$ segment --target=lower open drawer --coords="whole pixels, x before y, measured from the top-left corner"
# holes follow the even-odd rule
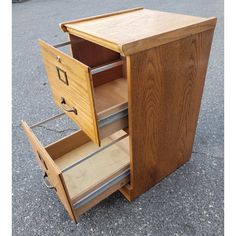
[[[125,131],[121,130],[103,139],[102,144],[100,148],[90,140],[82,130],[76,132],[45,147],[40,142],[26,122],[22,121],[22,126],[31,144],[33,149],[36,154],[37,160],[44,174],[44,180],[47,187],[55,190],[57,195],[72,219],[77,222],[80,215],[117,190],[121,188],[129,182],[129,168],[130,164],[128,135]]]

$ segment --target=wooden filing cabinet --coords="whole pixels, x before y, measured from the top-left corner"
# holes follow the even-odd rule
[[[216,23],[216,18],[204,18],[150,10],[141,8],[136,8],[67,22],[60,24],[61,29],[68,34],[70,41],[53,46],[41,40],[39,42],[54,101],[81,129],[72,134],[45,147],[40,142],[26,122],[22,120],[22,125],[35,152],[39,164],[43,171],[45,180],[48,187],[54,189],[72,219],[77,222],[80,215],[118,189],[130,202],[146,191],[183,164],[190,159],[194,139],[213,34]],[[61,47],[69,47],[70,51],[69,55],[61,51]]]

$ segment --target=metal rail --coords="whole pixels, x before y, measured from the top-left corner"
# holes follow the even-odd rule
[[[123,64],[123,61],[121,60],[117,61],[104,65],[94,68],[91,69],[91,74],[94,75],[101,72],[111,69],[115,67],[117,67]],[[80,42],[84,40],[79,39],[72,42],[73,41],[70,41],[54,45],[52,46],[55,48],[59,48],[67,45],[79,43]]]
[[[83,39],[78,39],[76,40],[70,41],[58,44],[52,46],[55,48],[57,48],[72,44],[74,44],[84,41]]]
[[[123,118],[127,116],[128,116],[128,109],[127,107],[122,109],[117,112],[111,114],[105,117],[98,120],[99,126],[99,128],[103,127],[115,121]]]
[[[58,44],[52,46],[55,48],[57,48],[62,47],[73,43],[70,41],[67,42],[62,43]]]
[[[109,124],[119,119],[121,119],[127,116],[128,116],[128,108],[123,108],[117,112],[105,117],[98,120],[100,128]],[[56,115],[50,117],[46,119],[36,123],[30,126],[30,128],[33,128],[47,122],[63,115],[65,115],[65,113],[63,112]]]
[[[84,205],[102,193],[126,177],[130,175],[130,170],[128,169],[124,171],[120,174],[121,175],[116,176],[105,183],[98,188],[87,195],[78,201],[72,206],[76,209]]]
[[[109,69],[111,69],[115,67],[117,67],[123,64],[123,62],[124,61],[121,60],[108,64],[101,66],[100,66],[96,68],[91,69],[91,74],[94,75],[101,72],[105,71]]]
[[[96,154],[102,151],[112,145],[119,141],[128,136],[128,134],[125,134],[125,135],[119,138],[104,146],[100,148],[96,151],[92,153],[89,154],[83,158],[77,161],[66,167],[62,170],[62,174],[63,173],[74,167],[79,164],[92,157]],[[128,110],[129,109],[125,108],[121,110],[106,117],[99,120],[99,126],[100,128],[109,124],[115,121],[123,118],[127,116],[128,116]]]

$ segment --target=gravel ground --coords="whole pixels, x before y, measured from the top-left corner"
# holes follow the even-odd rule
[[[31,0],[13,4],[13,235],[121,235],[168,235],[223,235],[224,227],[223,203],[224,197],[223,189],[224,147],[223,78],[223,37],[224,33],[223,0],[199,0],[191,1],[187,0],[173,1],[148,0],[144,1],[119,1],[65,0],[61,1],[49,0]],[[42,182],[42,175],[37,165],[29,144],[20,126],[20,120],[24,119],[31,124],[57,113],[58,111],[52,100],[36,39],[42,38],[51,43],[57,43],[67,40],[66,35],[59,30],[58,23],[68,20],[129,8],[143,6],[147,8],[207,17],[217,16],[218,20],[213,43],[198,126],[191,160],[168,177],[131,203],[127,202],[118,191],[82,216],[77,226],[70,220],[63,207],[57,199],[53,191],[46,189]],[[76,126],[63,117],[57,122],[36,130],[39,136],[45,144],[71,132]]]

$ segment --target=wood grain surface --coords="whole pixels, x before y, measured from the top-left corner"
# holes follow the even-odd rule
[[[129,156],[129,152],[127,152],[116,143],[103,151],[98,153],[91,158],[83,162],[71,169],[62,174],[63,176],[72,202],[74,202],[91,192],[121,172],[129,168],[130,159]],[[81,146],[80,146],[73,150],[56,159],[55,162],[60,169],[66,167],[71,164],[89,154],[99,149],[92,141],[91,141]],[[112,140],[109,136],[102,141],[104,145],[110,143]],[[125,138],[126,146],[128,146],[128,138]],[[125,132],[120,130],[121,134],[125,134]]]
[[[72,42],[71,47],[71,51],[73,58],[74,58],[87,65],[92,68],[93,68],[116,61],[120,59],[120,54],[116,52],[106,48],[99,45],[86,40],[84,40],[73,35],[69,35],[69,40]],[[99,73],[93,75],[93,83],[94,87],[98,86],[105,83],[115,79],[123,77],[123,70],[122,64],[121,66],[115,67]]]
[[[204,32],[187,37],[183,39],[160,46],[131,56],[127,58],[129,97],[129,127],[130,141],[131,163],[131,188],[128,192],[131,200],[143,193],[177,168],[186,162],[190,158],[194,139],[200,106],[204,83],[213,34],[213,30],[209,30]]]
[[[119,106],[118,108],[119,104],[121,108],[127,107],[128,99],[128,85],[127,80],[123,78],[118,78],[120,79],[113,80],[102,85],[98,86],[94,88],[94,95],[95,101],[96,111],[99,116],[106,111],[106,112],[116,106],[119,111]]]
[[[69,38],[71,42],[71,49],[73,58],[77,59],[78,60],[84,64],[92,68],[95,67],[121,59],[120,58],[120,54],[116,52],[109,49],[103,47],[99,45],[86,40],[84,40],[73,35],[69,35]]]
[[[110,14],[99,17],[89,18],[72,21],[63,24],[63,29],[69,33],[118,52],[122,55],[127,56],[142,51],[173,41],[210,29],[214,28],[216,22],[216,18],[205,18],[180,14],[164,12],[140,8],[135,10],[127,11],[117,14]]]
[[[85,133],[96,143],[100,146],[100,141],[97,123],[97,119],[96,115],[94,99],[93,83],[90,74],[90,70],[88,66],[84,64],[56,49],[40,39],[39,43],[40,45],[45,67],[48,77],[53,97],[56,104],[61,108],[61,97],[65,98],[66,104],[69,107],[77,109],[77,114],[63,110],[72,120],[76,122]],[[59,80],[56,67],[61,69],[66,72],[68,80],[68,85]],[[60,57],[60,62],[58,62],[57,57]]]
[[[130,159],[129,152],[129,139],[127,137],[112,145],[101,152],[96,154],[91,158],[77,165],[64,173],[61,173],[62,169],[91,153],[98,150],[98,147],[87,137],[83,131],[78,131],[45,147],[40,142],[26,122],[22,121],[22,126],[35,153],[38,162],[43,172],[47,174],[49,182],[54,188],[58,197],[64,206],[72,220],[74,220],[77,224],[78,216],[80,215],[105,198],[128,183],[129,181],[129,176],[124,178],[96,197],[83,206],[76,210],[74,209],[73,204],[113,178],[129,168]],[[102,144],[105,145],[125,135],[125,131],[121,130],[102,140]]]

